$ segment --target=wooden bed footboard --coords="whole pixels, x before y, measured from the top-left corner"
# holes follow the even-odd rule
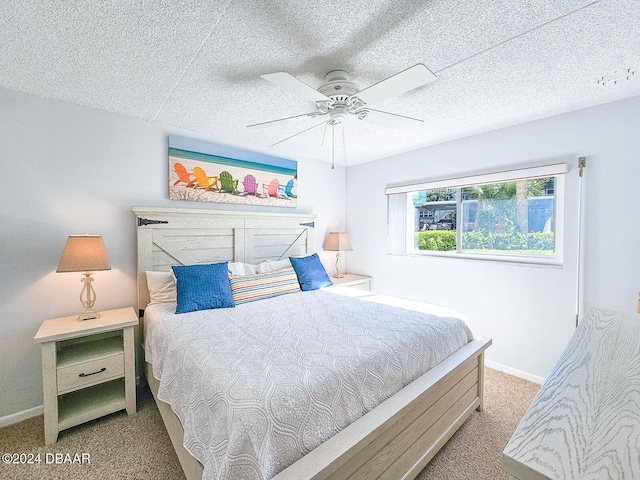
[[[475,409],[481,410],[483,406],[484,350],[491,345],[491,340],[481,338],[474,340],[390,398],[277,475],[273,480],[348,480],[377,478],[392,480],[415,478],[418,474]],[[158,381],[152,376],[151,365],[146,363],[147,379],[183,469],[188,480],[201,479],[203,466],[188,453],[182,444],[184,434],[180,422],[168,404],[157,399]]]
[[[487,339],[476,339],[448,358],[380,405],[276,476],[273,480],[314,479],[385,479],[394,480],[415,478],[418,474],[475,409],[482,409],[484,351],[492,342]]]

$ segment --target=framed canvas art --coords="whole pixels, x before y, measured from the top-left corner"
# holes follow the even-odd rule
[[[169,136],[168,150],[169,166],[169,198],[173,200],[181,200],[270,206],[295,208],[297,204],[297,161],[267,155],[202,141],[175,136]]]

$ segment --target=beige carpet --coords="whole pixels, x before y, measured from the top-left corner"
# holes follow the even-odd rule
[[[420,474],[418,480],[489,480],[512,479],[515,478],[505,473],[502,467],[502,452],[539,389],[539,385],[491,369],[485,368],[485,403],[483,412],[475,412],[460,428]]]
[[[174,480],[185,479],[148,388],[142,386],[138,391],[138,413],[130,418],[123,411],[62,432],[55,447],[44,447],[43,416],[0,429],[0,453],[40,454],[40,464],[0,464],[0,479],[102,480],[121,479],[149,480],[163,479]],[[417,478],[421,480],[431,479],[454,480],[463,479],[484,480],[513,479],[502,471],[501,453],[538,389],[538,385],[486,368],[485,399],[485,411],[474,413]],[[55,463],[76,460],[83,462],[82,454],[88,454],[90,463]]]
[[[57,445],[44,447],[44,430],[43,415],[0,429],[0,450],[2,454],[11,453],[41,454],[41,464],[22,465],[0,464],[0,479],[23,480],[108,480],[131,479],[142,480],[185,479],[161,418],[149,389],[145,386],[138,389],[137,405],[138,413],[130,417],[123,411],[109,415],[85,424],[60,432]],[[77,454],[89,453],[91,464],[47,464],[47,455],[55,461],[55,453],[69,454],[72,459]]]

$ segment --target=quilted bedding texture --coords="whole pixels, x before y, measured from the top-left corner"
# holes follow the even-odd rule
[[[315,291],[295,293],[239,305],[234,308],[200,311],[175,316],[175,303],[151,305],[145,312],[145,358],[153,367],[153,374],[160,382],[158,397],[172,406],[185,431],[184,445],[188,451],[204,465],[203,480],[256,480],[269,479],[404,387],[472,340],[473,336],[462,316],[428,314],[429,307],[405,309],[392,305],[399,302],[377,295],[354,299],[338,293],[343,289],[331,287]]]

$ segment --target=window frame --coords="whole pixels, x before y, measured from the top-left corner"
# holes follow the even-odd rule
[[[565,174],[567,170],[567,163],[502,172],[498,172],[431,182],[416,183],[409,185],[388,187],[385,192],[388,197],[388,235],[389,245],[388,254],[418,257],[454,258],[519,264],[549,266],[562,266],[564,262],[565,194]],[[553,255],[485,252],[466,252],[462,250],[462,228],[459,228],[463,221],[463,211],[462,189],[466,186],[506,182],[525,179],[546,178],[554,178],[553,220],[554,224],[554,251]],[[457,226],[456,231],[456,251],[419,250],[415,245],[415,209],[411,197],[413,192],[433,189],[436,188],[457,188],[456,211]],[[393,226],[392,210],[398,207],[399,198],[391,199],[395,195],[404,196],[405,219],[402,227],[398,222]],[[404,236],[404,248],[398,248],[398,236]]]

